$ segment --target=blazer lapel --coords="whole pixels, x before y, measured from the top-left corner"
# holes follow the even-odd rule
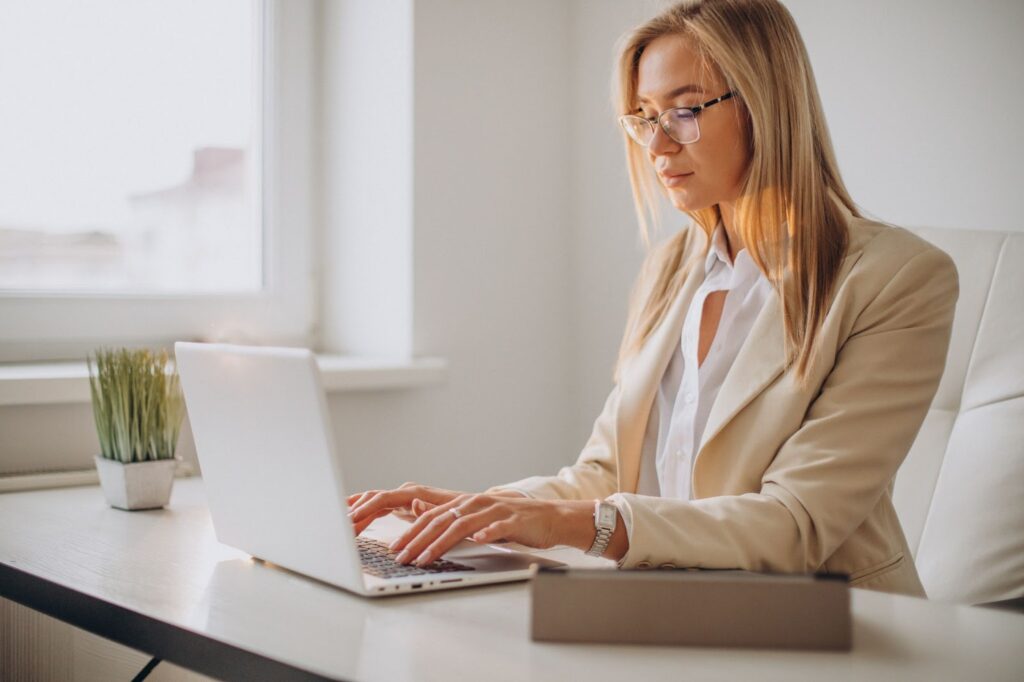
[[[786,365],[782,302],[779,296],[773,293],[759,313],[749,334],[726,376],[710,412],[700,443],[694,456],[693,472],[705,447],[755,398],[784,372]],[[838,289],[855,257],[860,251],[860,245],[852,243],[840,269],[836,285]],[[849,224],[853,216],[834,192],[830,189],[828,193],[844,221]],[[787,268],[784,274],[785,286],[791,286],[793,279],[792,272]]]
[[[635,491],[637,486],[643,437],[654,398],[676,344],[681,343],[681,332],[684,319],[694,294],[704,278],[700,257],[693,257],[687,261],[689,270],[681,287],[660,325],[656,328],[637,354],[625,367],[621,379],[620,402],[616,417],[618,487],[620,491]]]
[[[732,366],[726,376],[711,409],[694,461],[699,457],[704,448],[735,416],[785,370],[785,355],[782,307],[779,297],[773,293],[765,303],[758,315]]]

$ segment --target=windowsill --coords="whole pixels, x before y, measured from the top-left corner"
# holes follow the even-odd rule
[[[412,388],[437,385],[444,381],[448,365],[444,358],[428,357],[401,360],[331,355],[317,355],[323,384],[327,392]],[[0,364],[0,406],[90,403],[87,368],[85,362],[46,362],[32,363]]]
[[[86,469],[29,473],[21,473],[10,475],[0,475],[0,493],[18,492],[90,485],[99,485],[98,471],[94,468]],[[187,478],[199,474],[190,462],[178,461],[174,476],[176,478]]]

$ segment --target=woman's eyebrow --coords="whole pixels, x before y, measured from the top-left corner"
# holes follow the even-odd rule
[[[698,84],[688,84],[683,86],[676,88],[665,95],[662,99],[670,100],[689,92],[706,92]],[[641,96],[637,98],[639,102],[650,102],[651,100],[645,96]]]

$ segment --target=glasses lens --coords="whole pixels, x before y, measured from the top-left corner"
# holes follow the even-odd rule
[[[640,116],[626,115],[619,118],[620,124],[633,141],[643,146],[648,145],[653,135],[654,130],[650,122]]]
[[[667,133],[672,139],[681,144],[687,144],[699,140],[699,130],[694,113],[687,109],[672,109],[664,113],[661,121]]]

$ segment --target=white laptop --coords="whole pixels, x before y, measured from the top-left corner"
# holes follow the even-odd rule
[[[425,569],[395,563],[386,543],[395,538],[374,532],[384,519],[379,519],[357,539],[348,514],[346,489],[340,460],[333,441],[325,395],[314,355],[308,349],[259,347],[176,342],[176,359],[217,539],[263,560],[368,597],[529,579],[532,564],[557,567],[560,563],[501,547],[465,541]]]

